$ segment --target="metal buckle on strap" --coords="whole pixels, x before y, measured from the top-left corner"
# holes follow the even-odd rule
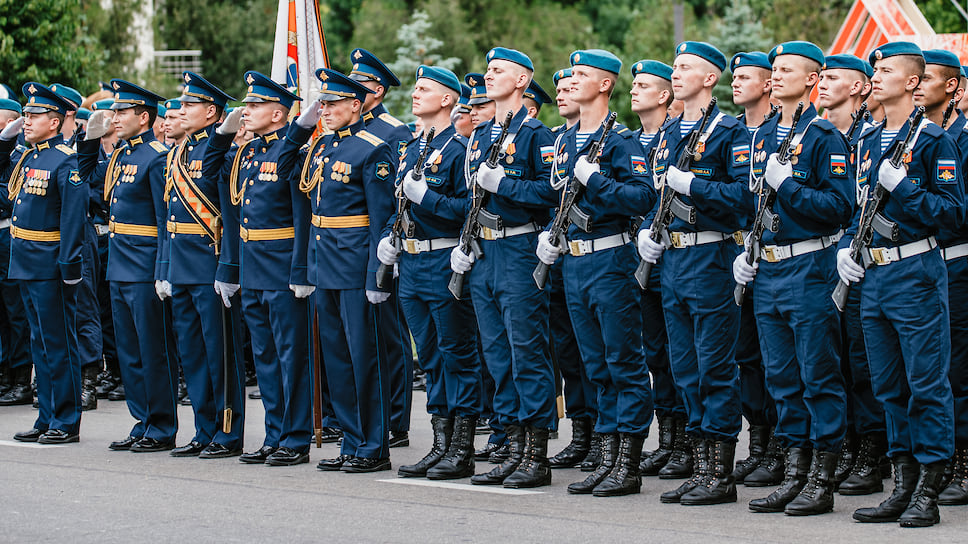
[[[480,235],[482,239],[489,240],[495,240],[498,238],[497,234],[494,230],[482,225],[480,227]]]
[[[878,265],[886,265],[899,260],[897,248],[870,248],[871,259]]]
[[[694,242],[695,238],[695,233],[686,233],[674,231],[670,233],[670,239],[672,247],[679,248],[683,248],[688,246],[690,241]]]
[[[569,241],[569,251],[572,256],[582,256],[594,252],[593,244],[591,240],[575,240],[573,241]]]
[[[735,243],[740,246],[745,246],[745,238],[746,232],[741,230],[737,230],[739,231],[734,232],[732,236]]]
[[[761,248],[761,258],[768,262],[773,263],[779,262],[781,258],[775,250],[780,249],[776,246],[766,246]]]
[[[418,240],[410,239],[404,239],[404,248],[407,253],[412,254],[416,254],[420,252],[420,250],[418,247]]]

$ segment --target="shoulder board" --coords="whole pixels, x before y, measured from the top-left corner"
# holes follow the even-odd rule
[[[380,145],[384,143],[384,141],[375,135],[365,130],[363,130],[355,134],[358,137],[366,141],[375,147]]]
[[[465,147],[466,147],[469,142],[467,138],[461,135],[457,134],[455,134],[453,138],[453,141]]]
[[[536,127],[543,125],[542,124],[538,119],[530,117],[526,117],[525,122],[524,121],[523,126],[527,126]]]
[[[729,115],[724,115],[720,123],[723,127],[730,127],[739,126],[740,122],[734,117]]]
[[[678,117],[670,117],[661,125],[659,129],[660,131],[665,130],[675,122],[678,120]]]
[[[68,156],[73,155],[76,153],[73,148],[65,144],[59,144],[55,146],[55,148],[63,153]]]
[[[169,152],[169,150],[164,144],[156,140],[149,142],[150,147],[160,154]]]
[[[382,113],[377,117],[381,120],[395,127],[399,127],[405,125],[401,121],[397,119],[388,113]]]
[[[636,138],[636,134],[627,127],[621,124],[616,124],[614,128],[614,133],[626,139]]]
[[[812,124],[822,130],[826,132],[834,132],[841,133],[829,120],[823,119],[819,119]]]
[[[550,130],[554,133],[556,133],[560,130],[566,125],[562,124],[551,128]]]
[[[935,137],[939,137],[943,134],[946,134],[946,131],[936,124],[932,122],[925,124],[924,129],[921,131],[924,133]]]

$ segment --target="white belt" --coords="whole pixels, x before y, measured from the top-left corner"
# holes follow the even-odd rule
[[[833,235],[794,243],[793,244],[780,246],[776,245],[769,245],[761,248],[761,258],[766,261],[772,263],[780,261],[821,250],[836,244],[842,237],[844,231],[839,231]]]
[[[964,243],[949,247],[940,249],[945,260],[948,261],[963,257],[968,255],[968,243]]]
[[[704,231],[700,232],[669,232],[670,243],[672,248],[682,248],[718,242],[732,238],[732,233],[727,234],[716,231]]]
[[[871,248],[868,250],[870,259],[874,264],[881,265],[885,265],[910,257],[925,253],[938,246],[935,237],[931,236],[929,238],[891,248]]]
[[[110,230],[110,229],[109,225],[99,224],[95,224],[94,226],[98,235],[101,236],[109,234]]]
[[[455,238],[440,238],[438,239],[425,240],[411,239],[407,239],[403,240],[403,250],[410,254],[417,254],[436,250],[456,247],[459,243],[459,239]]]
[[[498,230],[492,229],[482,226],[480,227],[481,237],[486,240],[495,240],[535,232],[540,228],[533,222],[527,224],[514,227],[507,227]]]
[[[595,252],[614,248],[627,244],[631,239],[627,233],[621,233],[596,239],[568,241],[568,245],[569,253],[575,257],[587,255]]]
[[[6,218],[4,219],[0,219],[0,229],[4,229],[10,227],[12,223],[10,218]]]

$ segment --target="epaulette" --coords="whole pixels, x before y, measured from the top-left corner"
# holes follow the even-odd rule
[[[932,122],[928,123],[927,122],[922,130],[922,132],[934,137],[940,137],[941,135],[946,133],[946,131],[936,124]]]
[[[385,112],[379,115],[377,118],[395,127],[399,127],[405,124],[388,113]]]
[[[162,154],[167,153],[169,150],[164,144],[156,140],[149,142],[150,147],[152,147],[157,153]]]
[[[635,133],[625,126],[619,123],[617,123],[613,128],[613,132],[618,135],[626,139],[632,139],[636,137]]]
[[[825,132],[832,133],[840,133],[839,129],[828,120],[824,119],[818,119],[812,123],[812,124]]]
[[[557,132],[563,128],[566,125],[562,124],[551,128],[552,133],[559,133]]]
[[[69,146],[65,144],[59,144],[54,147],[63,153],[68,156],[74,155],[76,153],[74,149]]]
[[[459,134],[455,134],[453,137],[453,141],[454,141],[465,147],[466,147],[469,142],[468,138],[465,137]]]
[[[728,115],[724,115],[720,123],[722,126],[730,128],[736,126],[740,125],[740,123],[735,117]]]
[[[356,133],[356,137],[357,136],[365,141],[376,147],[384,143],[382,139],[371,133],[365,130],[361,130],[360,132]]]

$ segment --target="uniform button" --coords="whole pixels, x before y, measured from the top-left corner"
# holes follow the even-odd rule
[[[267,148],[263,147],[261,151],[263,152],[261,153],[265,153],[267,150]]]
[[[173,215],[171,215],[170,220],[173,221],[175,220],[175,216]]]
[[[246,199],[245,201],[245,205],[248,205],[250,203],[250,199]]]
[[[172,197],[171,200],[171,202],[177,202],[177,197]]]
[[[114,198],[113,201],[113,203],[117,203],[118,202],[117,198]]]
[[[190,145],[189,147],[188,145],[188,150],[190,151],[194,149],[194,145]]]
[[[259,161],[253,161],[253,166],[257,166],[259,165]]]
[[[254,180],[250,180],[249,183],[250,186],[254,185]]]
[[[13,216],[12,218],[12,222],[13,220],[14,222],[17,221],[18,217],[17,219],[17,216]]]
[[[321,239],[320,236],[321,235],[316,235],[315,237],[317,241]]]
[[[115,220],[115,216],[112,215],[110,218],[111,221],[114,221]]]
[[[248,222],[248,218],[246,218],[242,221],[247,224]]]
[[[330,158],[329,157],[325,157],[323,161],[324,163],[328,163],[330,160]]]
[[[39,155],[36,152],[33,156],[34,159],[37,159]]]
[[[17,204],[20,204],[21,203],[21,199],[18,199],[17,202]]]
[[[333,146],[336,147],[340,146],[339,145],[339,142],[334,142]]]
[[[115,233],[110,233],[110,238],[114,238],[115,237]]]
[[[175,238],[175,234],[173,233],[169,236],[173,239]]]
[[[126,155],[130,155],[131,154],[131,150],[127,150],[126,153]]]

